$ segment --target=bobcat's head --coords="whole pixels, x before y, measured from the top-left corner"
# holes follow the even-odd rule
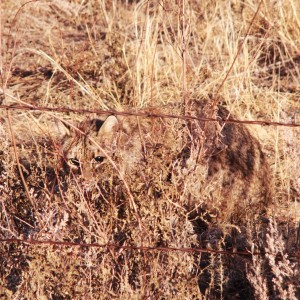
[[[63,140],[64,159],[73,174],[79,174],[88,179],[100,173],[103,167],[108,164],[119,172],[124,173],[135,165],[142,159],[142,145],[140,140],[136,131],[136,126],[131,118],[127,118],[119,119],[112,115],[103,120],[97,119],[88,120],[81,123],[76,131],[73,135],[68,131]]]

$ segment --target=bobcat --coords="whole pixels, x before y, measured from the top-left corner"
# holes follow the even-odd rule
[[[145,118],[134,116],[119,116],[112,115],[102,119],[89,119],[81,123],[73,136],[70,132],[63,137],[64,160],[69,170],[74,174],[78,174],[87,180],[94,178],[108,178],[109,174],[116,172],[121,179],[135,182],[130,186],[134,189],[146,180],[148,185],[155,181],[150,179],[155,176],[161,177],[161,182],[178,190],[186,200],[189,211],[197,207],[204,208],[222,220],[227,220],[233,216],[239,219],[258,214],[264,211],[271,199],[270,186],[270,172],[265,156],[257,139],[253,137],[244,125],[223,122],[226,118],[232,119],[227,109],[221,106],[216,107],[216,115],[221,121],[215,122],[204,122],[201,118],[205,117],[211,108],[207,102],[195,100],[191,103],[188,114],[199,119],[190,121],[183,120],[151,117]]]

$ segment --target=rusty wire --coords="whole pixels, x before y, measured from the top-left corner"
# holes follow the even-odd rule
[[[33,246],[36,245],[47,245],[63,247],[100,248],[106,250],[138,251],[151,252],[168,252],[172,251],[188,253],[206,253],[219,255],[240,256],[249,257],[256,256],[271,255],[278,256],[278,253],[261,252],[239,251],[219,250],[209,249],[205,249],[198,247],[172,247],[140,246],[124,245],[120,245],[112,243],[103,244],[95,243],[79,243],[63,241],[44,240],[26,239],[8,238],[10,239],[0,239],[0,243],[15,243]],[[300,255],[288,255],[291,257],[300,258]]]
[[[5,105],[0,105],[0,109],[11,110],[36,111],[56,112],[65,113],[89,114],[104,115],[136,116],[146,118],[165,118],[187,120],[197,120],[207,122],[218,122],[242,124],[254,125],[269,126],[299,127],[300,127],[300,123],[295,123],[277,122],[266,120],[241,120],[229,118],[224,119],[220,118],[202,117],[197,117],[189,115],[179,115],[160,113],[153,112],[152,108],[149,112],[142,111],[138,112],[128,111],[102,110],[80,109],[76,109],[64,107],[48,107],[44,106],[22,105]]]
[[[135,116],[145,118],[166,118],[186,120],[198,120],[206,122],[218,122],[243,124],[269,126],[300,127],[300,123],[290,123],[276,122],[264,120],[250,120],[226,119],[203,117],[197,117],[189,115],[176,115],[172,114],[156,113],[152,110],[148,112],[142,111],[138,112],[128,111],[102,110],[80,109],[75,109],[64,107],[54,107],[54,108],[42,106],[24,105],[5,105],[0,105],[0,109],[11,110],[36,111],[67,113],[87,114],[106,115]],[[155,251],[164,252],[173,251],[189,253],[205,253],[225,255],[237,255],[247,257],[251,257],[254,255],[259,255],[261,256],[267,254],[266,252],[235,251],[223,250],[204,249],[199,247],[190,248],[186,247],[181,248],[173,247],[136,246],[126,245],[121,245],[110,243],[106,244],[90,243],[78,243],[62,241],[26,239],[22,239],[12,238],[10,239],[0,239],[0,243],[17,243],[27,245],[48,245],[66,247],[87,247],[107,249],[112,249],[128,251]],[[293,257],[300,257],[297,255],[289,255]],[[275,256],[278,254],[270,254]]]

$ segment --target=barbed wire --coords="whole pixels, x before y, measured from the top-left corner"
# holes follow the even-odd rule
[[[135,112],[131,111],[100,110],[82,109],[78,109],[63,107],[48,107],[44,106],[22,105],[7,105],[1,104],[0,109],[13,110],[38,111],[69,113],[85,114],[108,115],[133,116],[148,118],[165,118],[187,120],[198,120],[206,122],[217,122],[232,123],[253,125],[270,126],[296,127],[300,127],[300,123],[295,123],[277,122],[265,120],[241,120],[229,118],[224,119],[222,118],[198,117],[189,115],[179,115],[160,113],[153,112],[151,108],[148,112],[143,111],[139,111]]]
[[[202,253],[215,254],[235,256],[237,255],[247,257],[268,255],[279,256],[283,254],[264,252],[236,251],[206,249],[198,247],[171,247],[143,246],[121,245],[116,244],[112,243],[103,244],[95,243],[79,243],[63,241],[43,240],[27,239],[23,239],[11,238],[9,239],[0,239],[0,243],[16,243],[28,245],[48,245],[66,247],[80,247],[110,249],[122,250],[127,251],[141,251],[148,252],[152,251],[165,252],[173,252],[198,253]],[[300,255],[288,255],[289,257],[300,258]]]
[[[0,109],[7,110],[38,111],[64,113],[89,114],[104,115],[136,116],[146,118],[166,118],[186,120],[198,120],[206,122],[218,122],[243,124],[269,126],[300,127],[300,123],[291,123],[277,122],[262,120],[247,120],[229,119],[202,117],[197,117],[189,115],[179,115],[160,113],[155,112],[151,109],[148,111],[139,111],[135,112],[131,111],[102,110],[82,109],[78,109],[63,107],[56,107],[38,106],[21,104],[7,105],[1,104]],[[87,247],[109,249],[116,249],[130,251],[157,251],[164,252],[173,251],[191,253],[205,253],[225,255],[236,255],[250,257],[257,255],[261,256],[267,254],[267,252],[234,251],[222,250],[205,249],[198,247],[189,248],[185,247],[181,248],[173,247],[136,246],[126,245],[121,245],[110,243],[106,244],[90,243],[78,243],[62,241],[26,239],[22,239],[12,238],[10,239],[0,239],[0,243],[18,243],[30,245],[52,245],[66,247]],[[288,255],[292,257],[300,258],[300,255]],[[279,254],[270,254],[275,256]]]

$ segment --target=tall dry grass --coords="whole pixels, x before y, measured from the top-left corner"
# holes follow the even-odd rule
[[[77,179],[67,175],[61,161],[61,129],[57,125],[57,119],[73,124],[84,119],[84,115],[50,113],[31,111],[8,111],[1,109],[0,116],[0,195],[1,200],[0,217],[1,239],[23,239],[63,241],[82,243],[114,244],[120,248],[79,247],[1,242],[0,294],[3,299],[272,299],[296,299],[299,295],[299,261],[299,170],[298,166],[299,146],[299,128],[263,126],[248,126],[252,133],[259,138],[272,170],[274,197],[264,224],[253,223],[240,227],[235,224],[225,224],[238,232],[236,251],[251,250],[265,254],[249,256],[177,251],[146,251],[121,248],[128,246],[167,247],[229,251],[234,244],[229,233],[213,223],[192,225],[185,209],[186,202],[179,188],[175,189],[159,174],[148,174],[139,186],[134,181],[128,182],[142,222],[142,230],[136,212],[128,203],[128,193],[115,177],[99,186],[98,180],[88,182],[88,188]],[[299,123],[299,75],[300,5],[296,0],[270,2],[264,1],[153,1],[75,1],[18,1],[1,1],[1,104],[24,104],[40,106],[88,109],[165,107],[174,103],[187,105],[192,98],[206,98],[211,95],[222,97],[223,103],[238,119],[265,120]],[[167,164],[161,161],[167,174]]]

